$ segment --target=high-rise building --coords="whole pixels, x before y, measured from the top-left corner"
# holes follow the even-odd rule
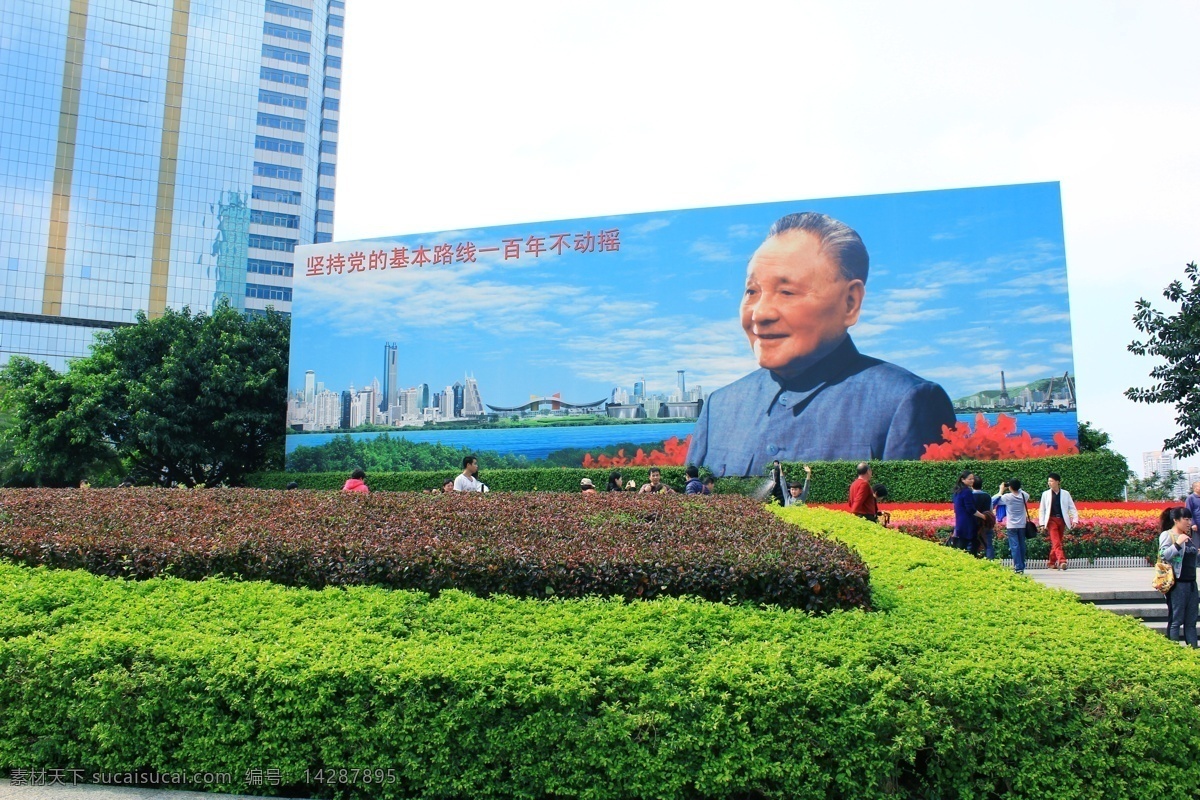
[[[430,407],[430,389],[428,383],[423,383],[416,387],[417,393],[417,406],[418,410],[423,410],[426,408]]]
[[[385,343],[385,380],[382,391],[383,398],[382,405],[382,410],[387,411],[393,406],[397,404],[398,387],[397,382],[397,345],[393,343]]]
[[[314,402],[315,392],[315,370],[308,370],[305,372],[304,393],[304,404],[310,405]]]
[[[1147,451],[1143,453],[1143,477],[1147,478],[1157,475],[1165,478],[1174,468],[1174,456],[1172,451],[1158,451]]]
[[[678,398],[681,402],[687,399],[685,376],[685,370],[677,370],[677,386]]]
[[[466,377],[463,392],[463,404],[461,416],[471,418],[482,416],[485,414],[480,392],[477,382],[473,377]]]
[[[452,388],[453,402],[453,417],[463,417],[464,399],[464,385],[460,382],[455,381]]]
[[[646,397],[646,388],[645,379],[634,382],[633,395],[633,399],[635,403],[640,401]]]
[[[0,364],[13,354],[30,355],[61,369],[69,358],[85,355],[96,331],[134,322],[138,310],[154,318],[169,308],[207,309],[226,298],[237,309],[290,311],[293,250],[299,244],[332,240],[344,0],[209,0],[4,0],[0,5],[0,201]]]

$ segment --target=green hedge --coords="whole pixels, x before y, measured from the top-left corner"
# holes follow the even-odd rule
[[[1200,659],[1135,622],[1088,606],[1001,567],[825,509],[786,509],[783,518],[831,533],[860,551],[871,567],[873,590],[884,612],[840,611],[825,617],[672,598],[653,601],[481,599],[452,591],[438,597],[361,587],[315,591],[252,583],[111,580],[88,574],[0,565],[0,767],[232,772],[235,782],[223,790],[330,797],[335,787],[304,785],[305,769],[391,769],[396,783],[345,788],[348,794],[373,797],[800,798],[946,797],[1116,798],[1176,796],[1200,785],[1200,765],[1187,742],[1200,725]],[[246,786],[241,777],[249,770],[280,769],[284,786]]]
[[[1120,500],[1129,468],[1122,456],[1105,452],[1075,455],[1013,461],[954,461],[944,462],[898,461],[874,462],[874,481],[887,484],[891,502],[949,501],[957,474],[964,468],[976,471],[990,490],[1004,480],[1017,476],[1031,492],[1046,485],[1046,477],[1051,471],[1062,474],[1064,485],[1077,500]],[[486,469],[486,463],[480,474],[493,491],[578,491],[581,477],[590,477],[599,489],[606,485],[610,470],[558,468]],[[809,500],[815,503],[846,502],[849,484],[855,479],[856,462],[826,462],[810,464],[814,474]],[[368,483],[373,490],[394,491],[424,491],[436,488],[459,473],[450,471],[368,474]],[[340,489],[348,476],[343,473],[315,473],[269,472],[250,476],[247,486],[282,489],[292,480],[307,489]],[[724,478],[717,481],[717,492],[748,494],[762,487],[764,478]],[[685,480],[683,467],[662,467],[663,480],[681,491]],[[645,483],[648,467],[620,468],[623,478]],[[791,480],[803,480],[802,464],[790,463],[784,466]]]

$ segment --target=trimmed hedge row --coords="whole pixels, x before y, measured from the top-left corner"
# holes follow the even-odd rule
[[[996,566],[834,512],[787,508],[783,518],[832,533],[865,555],[885,613],[839,612],[824,616],[674,598],[632,603],[598,599],[539,601],[444,592],[438,597],[366,587],[312,591],[267,584],[167,579],[133,582],[0,564],[0,766],[230,773],[240,782],[248,770],[279,769],[283,786],[224,786],[224,790],[304,796],[538,798],[816,798],[933,797],[1096,798],[1167,797],[1200,785],[1200,763],[1183,743],[1200,725],[1200,660],[1157,634]],[[313,785],[312,772],[332,768],[393,770],[380,785]]]
[[[1009,461],[890,461],[873,463],[874,481],[888,485],[890,500],[898,502],[949,501],[957,474],[964,469],[976,471],[989,489],[1012,477],[1019,477],[1027,488],[1045,487],[1049,472],[1061,473],[1064,484],[1077,500],[1112,500],[1121,498],[1128,470],[1124,457],[1110,453],[1089,453],[1076,455]],[[551,491],[578,492],[581,478],[588,477],[599,487],[605,486],[610,470],[556,468],[486,469],[485,463],[482,477],[492,490],[514,492]],[[810,464],[814,472],[809,501],[817,503],[846,502],[849,484],[855,479],[856,462],[826,462]],[[458,474],[457,470],[429,472],[375,473],[367,477],[372,490],[395,491],[423,491],[441,487],[444,482]],[[311,473],[271,472],[249,476],[248,486],[283,489],[291,480],[308,489],[340,489],[347,476],[341,473]],[[716,482],[717,493],[749,494],[762,487],[765,478],[722,478]],[[662,467],[663,481],[681,490],[685,481],[683,467]],[[626,480],[633,479],[640,484],[647,480],[647,468],[628,467],[619,469]],[[800,463],[784,464],[789,480],[803,481],[803,471]]]
[[[551,597],[617,596],[627,599],[685,595],[723,602],[756,602],[823,613],[840,608],[870,607],[868,573],[862,559],[845,547],[784,524],[750,499],[674,495],[456,494],[445,495],[272,492],[242,489],[186,490],[0,490],[0,556],[24,565],[86,570],[101,575],[144,579],[166,574],[194,580],[220,574],[306,587],[371,585],[436,593],[455,588],[483,596]]]

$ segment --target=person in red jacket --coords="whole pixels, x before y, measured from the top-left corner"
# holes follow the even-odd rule
[[[365,472],[361,469],[357,469],[352,472],[351,476],[346,482],[343,487],[343,492],[352,492],[368,494],[369,490],[365,480]]]
[[[849,505],[851,513],[874,522],[878,520],[878,509],[875,496],[870,482],[872,475],[871,467],[865,461],[857,465],[857,479],[851,483],[849,494]]]

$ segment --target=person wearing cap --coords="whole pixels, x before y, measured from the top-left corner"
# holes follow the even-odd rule
[[[581,487],[581,492],[584,494],[596,494],[596,489],[591,479],[586,477],[581,479],[580,483]]]

